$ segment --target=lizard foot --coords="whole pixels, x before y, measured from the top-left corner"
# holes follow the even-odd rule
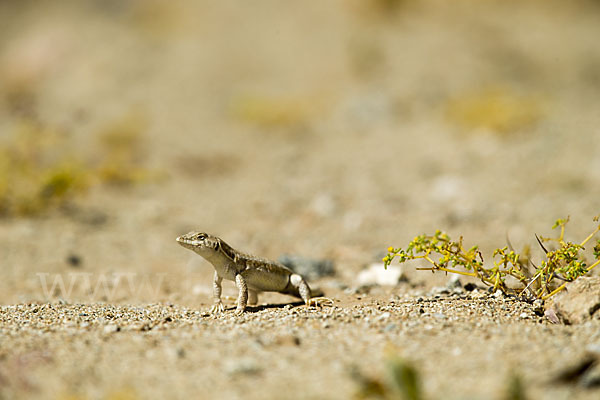
[[[325,297],[314,297],[309,300],[309,301],[306,305],[309,307],[317,307],[321,308],[325,306],[330,306],[330,307],[334,305],[334,301],[332,299]]]
[[[233,313],[237,316],[239,316],[243,314],[245,310],[244,308],[238,308],[240,307],[236,308],[235,312]]]
[[[216,302],[215,303],[209,310],[211,314],[216,314],[225,312],[224,311],[224,306],[222,302],[220,301]]]
[[[315,308],[321,308],[325,306],[332,306],[334,305],[334,301],[332,299],[324,297],[314,297],[316,298],[311,298],[306,304],[295,307],[292,310],[292,312],[298,312],[299,309],[307,309],[312,307]]]

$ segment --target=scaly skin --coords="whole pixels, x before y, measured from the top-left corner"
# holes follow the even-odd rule
[[[211,313],[223,312],[224,308],[221,298],[221,283],[224,278],[235,282],[238,290],[236,314],[242,314],[246,309],[248,303],[253,304],[257,302],[258,292],[269,291],[292,295],[302,299],[306,306],[316,305],[321,301],[325,303],[331,303],[329,299],[311,297],[311,290],[304,278],[278,262],[260,258],[239,252],[218,237],[202,232],[191,232],[176,238],[177,242],[182,246],[194,251],[212,264],[215,269],[213,284],[213,290],[214,304],[211,308]]]

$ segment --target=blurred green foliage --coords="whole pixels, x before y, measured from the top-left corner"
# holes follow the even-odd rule
[[[508,134],[519,131],[535,124],[541,117],[541,108],[539,99],[531,96],[525,96],[519,95],[502,86],[469,93],[453,98],[447,103],[446,116],[449,121],[467,131],[480,130],[486,130],[498,134]]]
[[[314,110],[314,105],[315,99],[296,97],[282,97],[258,95],[243,95],[233,99],[230,106],[230,112],[234,118],[244,122],[266,128],[278,128],[293,127],[301,125],[310,119]]]
[[[382,380],[366,376],[356,370],[353,371],[354,379],[358,384],[358,390],[356,394],[356,398],[361,399],[373,398],[384,399],[419,400],[423,398],[419,373],[413,364],[397,356],[393,355],[387,358],[385,364],[386,379]]]
[[[4,141],[0,142],[0,216],[13,216],[38,215],[48,210],[63,206],[84,193],[91,186],[104,183],[126,185],[149,181],[153,176],[143,165],[144,156],[141,146],[142,136],[147,128],[147,123],[141,115],[129,114],[99,131],[96,135],[100,142],[99,151],[93,156],[75,148],[68,134],[47,127],[33,121],[22,121]]]
[[[525,391],[525,386],[521,377],[517,374],[513,373],[510,378],[508,384],[504,398],[506,400],[526,400],[527,398]]]
[[[137,112],[130,112],[107,126],[98,133],[102,152],[102,160],[96,171],[99,180],[106,183],[121,185],[126,185],[146,182],[153,179],[155,175],[141,165],[144,157],[142,136],[147,129],[148,124],[143,115]]]
[[[31,122],[22,122],[8,140],[0,145],[0,214],[5,215],[30,215],[37,214],[48,208],[63,204],[70,197],[85,190],[90,185],[90,177],[89,172],[73,151],[68,151],[64,135]]]

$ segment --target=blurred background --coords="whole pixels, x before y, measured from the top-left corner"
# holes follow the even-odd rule
[[[221,236],[235,248],[272,258],[287,253],[334,260],[340,281],[350,285],[355,274],[367,264],[380,260],[388,246],[403,246],[417,234],[442,229],[488,251],[505,245],[507,236],[518,250],[534,241],[534,233],[548,236],[554,219],[571,216],[568,234],[580,241],[593,227],[592,217],[600,210],[600,1],[495,1],[371,0],[288,2],[265,0],[249,2],[217,1],[101,0],[0,1],[0,256],[3,278],[0,282],[1,303],[48,300],[40,287],[39,273],[59,274],[69,272],[167,274],[159,298],[140,296],[143,301],[170,300],[193,306],[209,298],[211,268],[195,255],[176,246],[175,237],[194,228]],[[74,298],[86,298],[86,288],[75,287]],[[115,301],[133,301],[126,293]]]

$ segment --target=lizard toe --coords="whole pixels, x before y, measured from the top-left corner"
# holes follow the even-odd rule
[[[224,310],[224,306],[222,302],[217,302],[219,303],[215,303],[210,309],[210,313],[213,314],[223,313],[225,309]]]
[[[314,297],[316,298],[311,298],[306,305],[310,307],[317,307],[332,306],[334,305],[334,301],[332,299],[325,297]]]
[[[233,313],[238,316],[243,314],[245,310],[241,308],[236,308],[235,312]]]
[[[315,297],[317,298],[312,298],[305,304],[297,306],[292,309],[292,312],[296,313],[300,312],[298,310],[304,309],[306,310],[310,308],[321,308],[325,306],[333,306],[335,302],[331,299],[324,297]]]

